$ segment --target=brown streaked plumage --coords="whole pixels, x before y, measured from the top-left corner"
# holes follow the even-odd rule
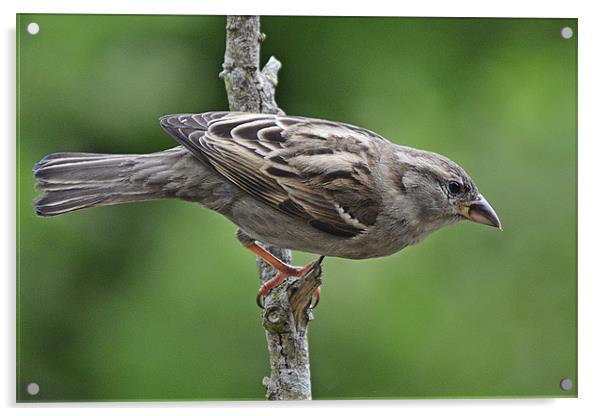
[[[247,242],[257,240],[268,244],[330,256],[350,258],[365,258],[389,255],[419,241],[443,226],[464,219],[500,228],[500,223],[496,214],[461,167],[441,155],[394,144],[374,132],[344,123],[294,116],[229,112],[210,112],[199,114],[180,114],[161,117],[160,126],[180,143],[179,147],[147,155],[110,155],[79,153],[59,153],[46,156],[34,168],[38,188],[44,192],[35,204],[36,214],[43,216],[53,216],[89,207],[153,199],[174,198],[197,202],[226,216],[244,232],[243,243],[256,252],[259,247]],[[265,258],[283,273],[293,274],[293,268],[285,269],[272,259]]]
[[[165,117],[161,119],[161,126],[200,159],[206,160],[222,175],[260,201],[308,223],[319,230],[343,237],[352,237],[366,230],[368,226],[374,225],[379,208],[380,198],[371,192],[375,187],[370,167],[378,163],[377,149],[373,144],[375,140],[386,142],[383,138],[369,131],[344,124],[298,117],[229,113],[217,119],[213,113],[196,115]],[[194,134],[206,128],[205,134]]]

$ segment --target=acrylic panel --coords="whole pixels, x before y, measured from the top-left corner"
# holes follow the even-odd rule
[[[345,122],[375,131],[393,143],[436,152],[456,161],[469,173],[502,220],[503,231],[469,222],[444,227],[417,244],[391,255],[362,261],[326,256],[320,301],[308,330],[313,399],[389,399],[463,397],[577,397],[577,183],[577,19],[298,17],[262,16],[262,66],[271,55],[283,62],[275,97],[286,114]],[[255,297],[260,284],[253,255],[235,239],[236,226],[223,216],[189,201],[163,200],[105,206],[52,217],[37,217],[32,204],[39,195],[31,169],[47,154],[58,152],[137,154],[157,152],[178,145],[159,125],[159,116],[229,109],[221,73],[226,39],[226,16],[17,15],[17,150],[18,166],[17,399],[22,402],[91,401],[264,400],[262,380],[270,371],[265,335]],[[301,265],[316,259],[316,254],[294,252],[294,264]]]

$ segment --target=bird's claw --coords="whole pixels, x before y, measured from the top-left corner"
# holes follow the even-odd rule
[[[265,309],[263,299],[268,295],[271,290],[264,290],[264,285],[262,285],[260,289],[258,291],[256,297],[256,302],[260,309]]]
[[[310,300],[309,309],[315,309],[319,303],[320,297],[320,289],[319,287],[315,289]]]
[[[276,277],[262,285],[258,291],[256,297],[256,303],[261,309],[265,309],[264,302],[265,297],[270,293],[272,289],[285,281],[289,276],[279,272]],[[302,268],[299,268],[296,277],[304,278],[315,270],[320,270],[324,256],[320,256],[318,260],[312,262]],[[319,303],[320,295],[320,289],[318,286],[314,291],[311,297],[309,305],[309,309],[315,309]]]

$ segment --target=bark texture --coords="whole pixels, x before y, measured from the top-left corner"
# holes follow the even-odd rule
[[[265,307],[262,313],[262,322],[266,332],[271,372],[262,380],[266,388],[266,397],[270,400],[311,400],[311,389],[307,326],[312,317],[312,312],[309,305],[313,291],[321,284],[321,268],[317,264],[303,279],[291,278],[281,285],[273,289],[263,302]],[[230,110],[237,111],[272,113],[282,113],[275,101],[275,91],[277,83],[277,73],[281,66],[280,62],[272,56],[260,71],[260,46],[265,37],[260,31],[260,20],[258,16],[227,16],[227,32],[225,58],[220,77],[224,78]],[[266,282],[275,276],[275,271],[258,257],[257,261],[261,282]],[[265,247],[272,253],[287,263],[293,262],[290,250],[276,247]]]

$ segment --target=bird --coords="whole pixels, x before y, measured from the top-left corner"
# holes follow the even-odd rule
[[[242,245],[260,257],[276,270],[276,276],[261,286],[257,294],[258,304],[274,288],[291,276],[302,277],[326,256],[350,259],[363,259],[388,256],[420,242],[434,232],[448,225],[465,220],[501,229],[501,223],[495,211],[478,189],[471,177],[457,163],[437,153],[399,145],[370,130],[345,123],[299,116],[223,111],[160,116],[159,125],[177,142],[179,146],[148,154],[107,154],[70,152],[52,153],[41,159],[33,168],[37,189],[43,193],[34,202],[34,213],[45,218],[87,208],[138,201],[162,199],[178,199],[197,203],[224,216],[237,226],[237,237]],[[286,264],[265,249],[265,244],[321,255],[320,259],[302,267]]]

